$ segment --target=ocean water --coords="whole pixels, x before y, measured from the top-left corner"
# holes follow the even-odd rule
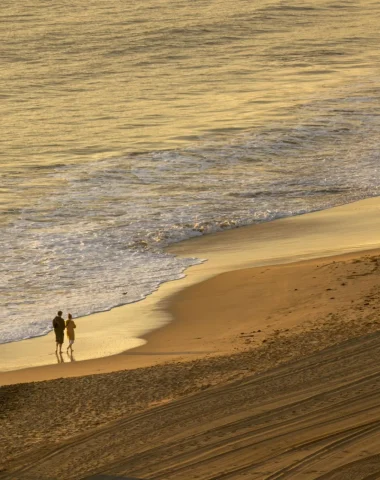
[[[379,150],[380,126],[380,5],[379,1],[299,0],[148,0],[132,2],[89,0],[78,2],[71,0],[2,0],[0,12],[0,96],[1,100],[0,199],[0,344],[46,334],[58,308],[77,317],[143,299],[163,282],[182,277],[187,266],[202,261],[195,258],[179,259],[164,252],[165,245],[198,235],[309,212],[380,194]]]

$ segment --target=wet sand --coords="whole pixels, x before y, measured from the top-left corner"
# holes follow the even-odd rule
[[[207,259],[205,263],[189,268],[184,279],[166,283],[144,301],[86,317],[77,319],[77,337],[73,361],[65,353],[60,359],[55,356],[54,334],[20,342],[0,345],[0,385],[5,384],[109,372],[130,368],[150,366],[173,360],[189,359],[201,356],[206,352],[217,353],[221,351],[213,340],[213,335],[209,337],[200,333],[193,335],[191,323],[182,321],[172,336],[173,317],[168,307],[169,299],[185,289],[222,273],[256,266],[289,263],[307,259],[360,251],[380,247],[380,201],[378,197],[324,211],[228,231],[197,238],[174,245],[168,250],[175,254]],[[213,319],[209,317],[202,327],[210,330],[209,326]],[[202,337],[202,341],[193,342],[193,337]],[[131,345],[140,347],[129,351]],[[144,330],[140,325],[148,325]]]

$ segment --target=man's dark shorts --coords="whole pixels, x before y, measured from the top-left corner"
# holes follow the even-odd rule
[[[59,330],[55,330],[56,342],[56,343],[61,344],[65,343],[64,342],[64,331]]]

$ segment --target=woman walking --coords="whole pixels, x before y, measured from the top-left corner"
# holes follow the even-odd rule
[[[76,325],[72,318],[72,316],[69,312],[68,316],[68,320],[66,322],[66,326],[67,336],[69,341],[69,345],[67,349],[67,353],[69,353],[69,348],[71,351],[71,355],[73,351],[73,350],[72,346],[75,340],[75,333],[74,329],[76,328]]]

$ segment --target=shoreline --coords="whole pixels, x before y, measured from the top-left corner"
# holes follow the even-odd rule
[[[194,238],[171,246],[166,250],[180,256],[194,256],[198,258],[207,258],[207,262],[187,268],[185,278],[162,284],[158,290],[145,300],[79,319],[78,340],[78,352],[93,344],[100,358],[91,358],[69,363],[35,366],[40,358],[46,358],[53,349],[54,341],[51,334],[29,340],[0,345],[0,369],[12,365],[10,371],[0,371],[0,385],[100,373],[151,366],[176,360],[180,361],[210,355],[220,354],[220,350],[210,350],[208,345],[200,348],[199,342],[190,341],[192,337],[191,327],[187,328],[185,322],[180,323],[183,334],[182,345],[178,340],[178,331],[173,339],[173,325],[178,325],[177,313],[170,311],[169,305],[177,295],[219,275],[261,266],[291,264],[313,258],[322,258],[349,253],[355,254],[380,247],[380,197],[376,197],[326,210]],[[151,328],[150,332],[142,334],[132,328],[137,347],[112,355],[99,344],[99,338],[106,344],[118,340],[128,334],[125,318],[138,318],[142,315]],[[52,363],[52,359],[48,358],[47,363]]]

